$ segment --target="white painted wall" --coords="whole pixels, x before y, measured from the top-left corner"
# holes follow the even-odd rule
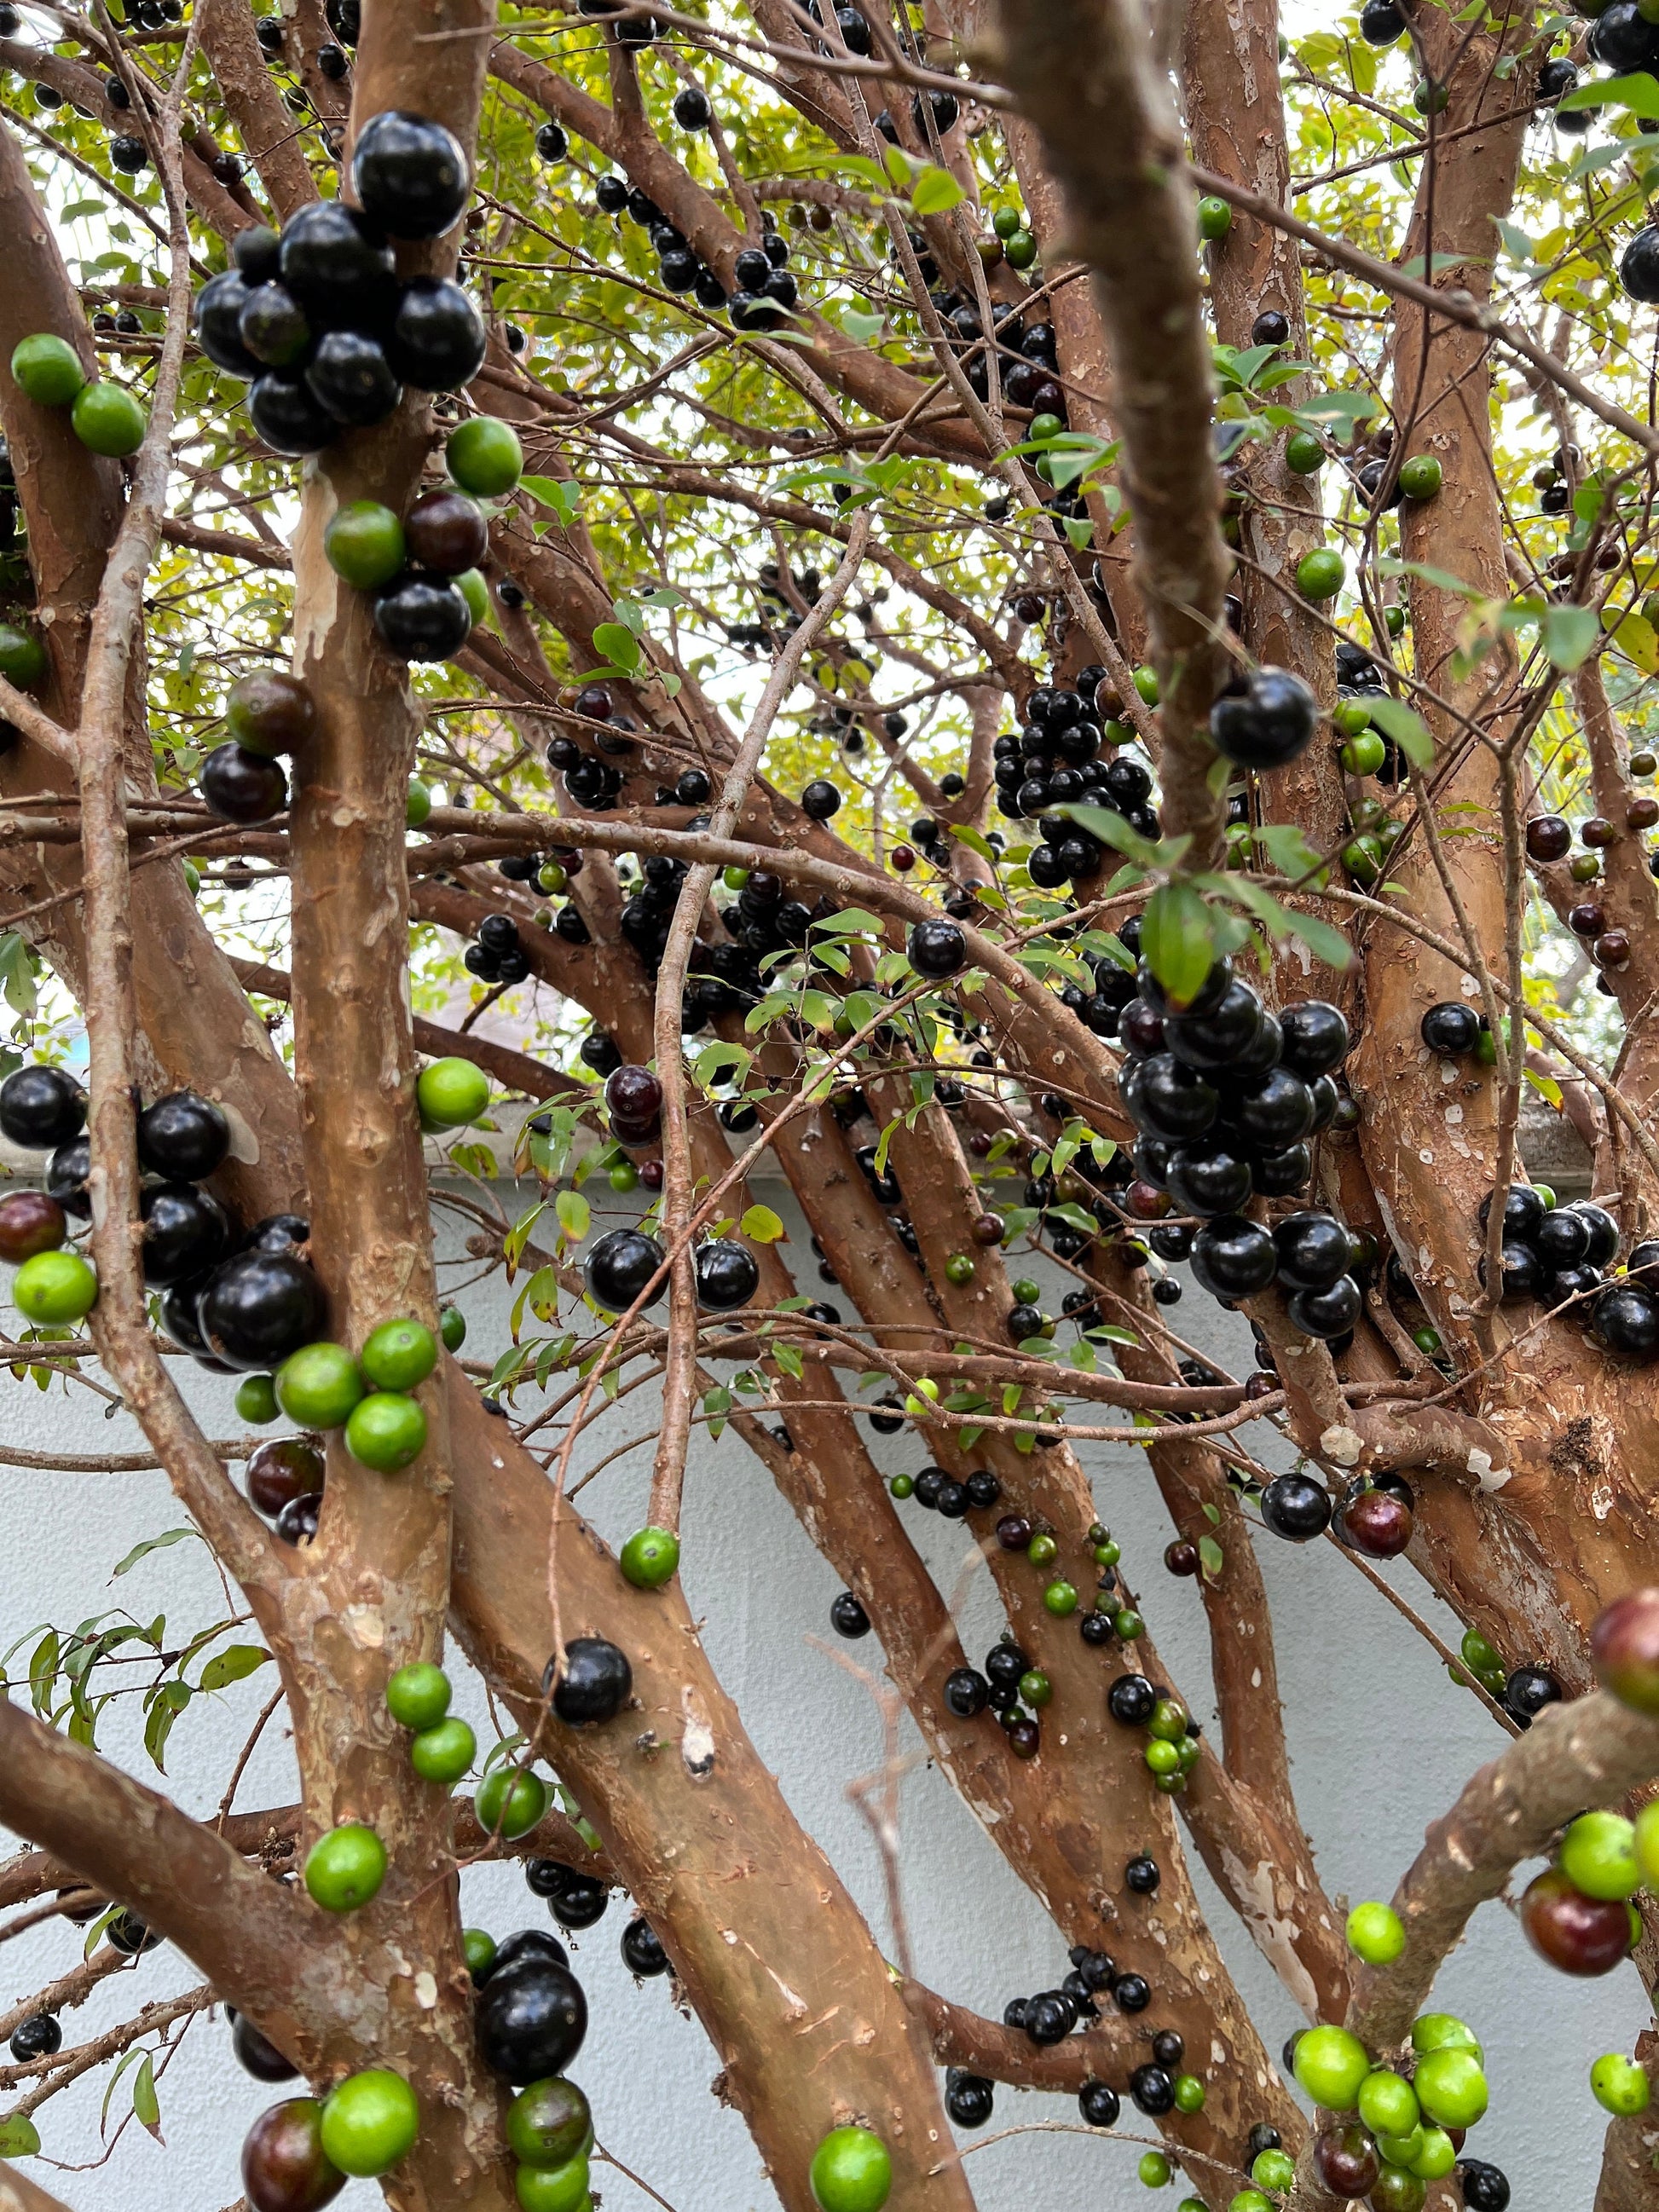
[[[1471,1696],[1449,1685],[1434,1656],[1328,1544],[1297,1550],[1263,1537],[1301,1807],[1329,1888],[1340,1899],[1388,1894],[1431,1819],[1501,1739]],[[878,1723],[868,1696],[805,1637],[823,1633],[836,1583],[755,1461],[730,1438],[714,1446],[695,1431],[686,1496],[684,1580],[712,1656],[799,1818],[823,1843],[878,1934],[886,1934],[878,1865],[866,1829],[843,1793],[880,1758]],[[1633,1969],[1589,1986],[1569,1982],[1537,1961],[1502,1907],[1489,1906],[1441,1979],[1440,1999],[1473,2022],[1487,2047],[1494,2107],[1470,2147],[1510,2172],[1517,2209],[1589,2200],[1602,2119],[1586,2086],[1589,2062],[1605,2048],[1627,2049],[1645,2012]],[[576,1948],[593,2022],[574,2074],[592,2098],[599,2138],[679,2212],[763,2212],[775,2204],[741,2122],[707,2094],[717,2062],[699,2026],[672,2011],[665,1983],[635,1986],[617,1954],[627,1907],[617,1900]],[[0,1469],[0,1649],[38,1622],[70,1625],[117,1606],[194,1626],[213,1617],[218,1582],[197,1542],[153,1553],[118,1583],[109,1570],[137,1540],[180,1522],[161,1475],[63,1475]],[[130,2123],[106,2166],[97,2166],[100,2076],[54,2100],[40,2116],[46,2154],[72,2170],[33,2169],[77,2212],[215,2212],[238,2201],[237,2149],[247,2123],[275,2094],[238,2071],[217,2016],[193,2023],[160,2083],[166,2151]],[[1066,1966],[1062,1943],[940,1778],[921,1769],[905,1784],[904,1894],[921,1973],[942,1992],[994,2015],[1009,1996],[1054,1984]],[[1193,1585],[1167,1578],[1158,1561],[1169,1532],[1151,1479],[1136,1453],[1088,1447],[1098,1510],[1121,1539],[1175,1681],[1207,1719],[1201,1613]],[[969,2166],[984,2212],[1137,2197],[1133,2149],[1080,2135],[1042,2135],[993,2147]],[[173,1735],[170,1784],[189,1810],[211,1812],[272,1678],[266,1672],[185,1714]],[[30,1449],[85,1453],[131,1448],[137,1431],[86,1392],[41,1394],[0,1382],[0,1436]],[[67,2043],[195,1981],[186,1961],[163,1948],[65,2022]],[[75,1962],[81,1936],[56,1923],[0,1950],[0,1995],[8,2004]],[[1247,1942],[1218,1905],[1218,1934],[1273,2051],[1300,2021]],[[499,1935],[541,1919],[516,1870],[487,1868],[465,1876],[465,1917]],[[648,1447],[601,1475],[582,1500],[606,1535],[618,1539],[643,1518]],[[1249,1364],[1243,1327],[1193,1291],[1177,1319],[1239,1372]],[[294,1790],[287,1747],[272,1736],[257,1752],[237,1801],[243,1808],[285,1801]],[[963,1530],[912,1507],[913,1527],[944,1588],[953,1585],[967,1546]],[[492,1282],[464,1292],[474,1352],[505,1343],[506,1295]],[[190,1370],[191,1394],[213,1435],[239,1433],[225,1382]],[[1076,2118],[1073,2103],[1002,2091],[994,2124]],[[641,1393],[596,1435],[592,1457],[651,1425]],[[137,1723],[110,1710],[106,1747],[150,1780]],[[983,1577],[969,1607],[968,1648],[978,1658],[994,1634]],[[1456,1626],[1402,1564],[1387,1571],[1452,1641]],[[607,2212],[645,2212],[642,2192],[599,2168]],[[876,1443],[889,1473],[922,1463],[921,1451],[902,1437]],[[489,1740],[482,1696],[469,1680],[458,1702]],[[372,2185],[354,2184],[338,2202],[354,2212],[380,2201]]]

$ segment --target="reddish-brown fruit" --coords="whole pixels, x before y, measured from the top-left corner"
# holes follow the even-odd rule
[[[246,1491],[250,1501],[259,1513],[273,1520],[295,1498],[320,1492],[324,1487],[325,1462],[322,1452],[297,1437],[271,1439],[259,1445],[246,1462]]]
[[[67,1221],[63,1207],[43,1192],[17,1191],[0,1200],[0,1261],[16,1266],[36,1254],[59,1249],[67,1236]]]
[[[917,856],[914,848],[908,844],[901,843],[893,848],[890,857],[892,867],[899,872],[908,872],[915,867]]]
[[[1173,1200],[1170,1194],[1146,1182],[1137,1180],[1129,1184],[1125,1193],[1124,1202],[1127,1212],[1136,1219],[1155,1220],[1168,1215],[1172,1209]]]
[[[1560,1869],[1552,1869],[1536,1877],[1522,1897],[1520,1916],[1524,1934],[1540,1955],[1565,1972],[1583,1978],[1605,1974],[1621,1962],[1631,1948],[1631,1916],[1624,1899],[1595,1899],[1578,1891]]]
[[[1329,2129],[1316,2137],[1313,2156],[1321,2179],[1331,2194],[1340,2200],[1355,2201],[1366,2196],[1377,2180],[1381,2162],[1374,2140],[1362,2126],[1353,2124]]]
[[[1659,1715],[1659,1588],[1647,1587],[1630,1592],[1606,1608],[1594,1623],[1590,1637],[1591,1656],[1600,1681],[1620,1701],[1641,1711]]]
[[[346,2178],[330,2160],[322,2148],[320,2132],[321,2103],[313,2098],[295,2098],[270,2108],[255,2121],[244,2142],[240,2162],[244,2187],[252,2212],[319,2212],[343,2190]]]
[[[1198,1547],[1191,1542],[1178,1539],[1168,1546],[1164,1555],[1164,1565],[1170,1574],[1184,1577],[1195,1575],[1199,1571],[1200,1561]]]
[[[1651,827],[1659,821],[1659,799],[1644,794],[1632,801],[1626,810],[1626,818],[1628,827],[1634,830],[1642,830]]]
[[[975,1241],[982,1246],[992,1247],[1000,1244],[1005,1233],[1005,1223],[1000,1214],[988,1211],[976,1218],[973,1225],[973,1234]]]
[[[488,523],[477,502],[459,491],[435,490],[419,498],[410,509],[404,523],[407,549],[412,561],[439,574],[454,576],[479,565],[488,555]]]
[[[1413,1532],[1413,1512],[1402,1499],[1382,1489],[1364,1491],[1345,1507],[1341,1517],[1342,1531],[1354,1549],[1371,1558],[1386,1559],[1395,1557],[1406,1550]]]

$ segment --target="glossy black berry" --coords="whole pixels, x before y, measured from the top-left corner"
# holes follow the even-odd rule
[[[203,762],[198,778],[198,792],[209,811],[222,818],[246,825],[270,819],[288,806],[289,789],[286,775],[278,762],[248,750],[232,740],[212,750]]]
[[[320,1284],[310,1267],[291,1254],[252,1251],[236,1255],[214,1270],[198,1300],[197,1315],[201,1333],[210,1351],[234,1370],[273,1371],[289,1354],[323,1334],[324,1301]]]
[[[823,779],[817,779],[807,784],[800,794],[800,804],[803,811],[811,819],[820,822],[829,820],[838,811],[842,802],[842,794],[836,786]]]
[[[918,974],[938,981],[957,974],[967,963],[967,947],[963,933],[953,921],[927,920],[912,925],[908,941],[908,958]]]
[[[830,1611],[831,1625],[838,1634],[850,1640],[860,1638],[869,1632],[871,1625],[866,1609],[854,1593],[843,1589],[832,1602]]]
[[[1273,770],[1296,758],[1311,741],[1317,714],[1316,701],[1310,687],[1291,671],[1268,666],[1255,672],[1242,691],[1219,699],[1210,712],[1210,734],[1217,750],[1237,765],[1258,771]]]
[[[653,1275],[663,1267],[665,1255],[655,1240],[637,1231],[617,1229],[599,1238],[590,1249],[584,1263],[584,1279],[588,1296],[603,1310],[620,1314],[626,1311],[644,1291]],[[665,1287],[665,1276],[648,1303],[658,1304]]]
[[[1140,1854],[1128,1861],[1125,1869],[1125,1883],[1131,1891],[1139,1894],[1153,1894],[1159,1887],[1161,1874],[1156,1862],[1149,1854]]]
[[[1146,1978],[1138,1973],[1129,1972],[1119,1976],[1113,1984],[1111,1993],[1114,2003],[1119,2010],[1130,2014],[1137,2014],[1146,2009],[1151,2001],[1151,1988]]]
[[[189,1183],[165,1183],[149,1187],[141,1194],[140,1211],[144,1230],[140,1257],[145,1282],[163,1288],[203,1274],[222,1257],[229,1243],[229,1223],[222,1209],[210,1194]]]
[[[562,2073],[580,2050],[586,2031],[587,2012],[584,1993],[568,1969],[550,1959],[528,1957],[503,1966],[499,1962],[479,1993],[476,2018],[478,2048],[485,2065],[500,2077],[518,2087]]]
[[[555,1920],[568,1932],[579,1932],[596,1923],[609,1906],[608,1886],[592,1875],[572,1869],[555,1895],[549,1899],[549,1911]]]
[[[1506,2177],[1499,2168],[1484,2160],[1461,2160],[1455,2169],[1467,2212],[1506,2212],[1510,2200],[1510,2188]]]
[[[232,2023],[231,2043],[233,2055],[240,2067],[254,2079],[270,2084],[295,2079],[300,2069],[244,2015],[237,2014]]]
[[[609,1721],[622,1707],[632,1692],[632,1671],[625,1654],[616,1645],[600,1638],[586,1637],[572,1639],[566,1646],[564,1662],[553,1683],[553,1709],[560,1720],[572,1726]],[[550,1662],[546,1674],[554,1674],[554,1662]]]
[[[1167,2029],[1159,2032],[1153,2037],[1152,2048],[1154,2063],[1172,2075],[1180,2069],[1185,2053],[1184,2039],[1176,2031]]]
[[[1116,1679],[1108,1693],[1108,1707],[1113,1717],[1126,1725],[1144,1725],[1151,1717],[1157,1703],[1157,1696],[1153,1686],[1146,1677],[1139,1674],[1127,1674]]]
[[[137,1118],[137,1141],[140,1163],[148,1171],[177,1182],[195,1182],[212,1175],[222,1164],[229,1151],[231,1128],[222,1110],[216,1103],[191,1091],[168,1093],[142,1111]]]
[[[1502,1701],[1512,1717],[1528,1726],[1547,1705],[1562,1700],[1564,1693],[1560,1682],[1548,1669],[1534,1665],[1523,1665],[1512,1671],[1506,1680]]]
[[[404,383],[427,392],[446,392],[461,389],[476,375],[484,359],[488,333],[472,297],[455,282],[419,276],[404,286],[384,348],[392,373]]]
[[[1116,2092],[1108,2084],[1096,2081],[1085,2084],[1079,2094],[1078,2103],[1084,2123],[1092,2127],[1110,2128],[1116,2124],[1121,2111],[1121,2100]]]
[[[26,2064],[53,2054],[62,2046],[63,2033],[59,2021],[51,2013],[38,2013],[24,2017],[12,2034],[9,2045],[13,2060],[19,2064]]]
[[[731,1311],[751,1303],[759,1284],[759,1268],[749,1247],[728,1238],[712,1239],[697,1249],[695,1258],[696,1297],[699,1305],[709,1311]]]
[[[374,599],[374,629],[389,650],[401,659],[422,663],[449,659],[465,643],[473,626],[471,609],[462,591],[451,580],[409,573],[400,578]]]
[[[469,189],[467,159],[460,143],[441,123],[408,112],[386,109],[371,118],[357,137],[350,166],[354,193],[366,216],[395,238],[411,239],[434,238],[448,229],[463,210]]]
[[[1431,1006],[1424,1015],[1419,1030],[1422,1042],[1430,1052],[1450,1058],[1462,1057],[1474,1050],[1480,1036],[1480,1020],[1474,1007],[1460,1001],[1444,1001]]]
[[[1330,1496],[1323,1485],[1309,1475],[1288,1472],[1274,1477],[1262,1490],[1261,1504],[1263,1523],[1276,1534],[1291,1542],[1306,1542],[1323,1533],[1329,1524],[1333,1510]]]
[[[82,1087],[64,1070],[45,1066],[19,1067],[0,1084],[0,1131],[13,1144],[27,1150],[52,1150],[72,1142],[85,1127],[88,1099]]]
[[[948,1711],[959,1719],[971,1719],[984,1711],[989,1699],[987,1679],[972,1668],[965,1666],[953,1670],[945,1679],[943,1693]]]
[[[1132,2099],[1139,2109],[1150,2116],[1160,2116],[1174,2108],[1174,2088],[1170,2075],[1161,2067],[1153,2063],[1137,2067],[1131,2074],[1129,2084]]]
[[[625,1926],[621,1941],[621,1952],[624,1965],[636,1976],[652,1978],[669,1972],[672,1965],[659,1938],[644,1917],[636,1917]]]

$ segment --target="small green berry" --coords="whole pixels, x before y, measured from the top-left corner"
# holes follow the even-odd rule
[[[1075,1612],[1079,1602],[1079,1594],[1074,1585],[1062,1579],[1056,1579],[1045,1589],[1043,1598],[1046,1609],[1055,1617],[1064,1618]]]
[[[1401,1955],[1406,1946],[1406,1931],[1398,1916],[1389,1904],[1370,1900],[1353,1906],[1347,1917],[1346,1930],[1349,1948],[1365,1963],[1376,1966],[1388,1965]]]
[[[1032,1537],[1027,1549],[1027,1556],[1034,1565],[1040,1567],[1048,1565],[1058,1556],[1058,1543],[1051,1533],[1040,1532]]]
[[[1163,2152],[1150,2150],[1142,2154],[1138,2164],[1139,2179],[1148,2188],[1159,2188],[1167,2185],[1171,2178],[1171,2166],[1168,2158]]]

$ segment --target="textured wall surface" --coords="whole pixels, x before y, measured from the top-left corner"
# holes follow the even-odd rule
[[[1262,1536],[1302,1809],[1331,1892],[1347,1901],[1389,1893],[1431,1817],[1501,1740],[1471,1695],[1450,1686],[1432,1651],[1329,1544],[1294,1549]],[[820,1838],[885,1941],[879,1865],[846,1786],[880,1759],[878,1716],[866,1691],[808,1638],[826,1637],[835,1582],[755,1462],[731,1437],[714,1444],[696,1429],[686,1492],[684,1579],[714,1659],[802,1821]],[[1437,1999],[1470,2021],[1487,2046],[1493,2109],[1469,2147],[1510,2172],[1517,2208],[1589,2200],[1602,2131],[1586,2075],[1601,2051],[1628,2047],[1644,2010],[1633,1970],[1589,1986],[1569,1982],[1537,1961],[1502,1907],[1489,1906],[1443,1976]],[[628,1908],[615,1898],[605,1919],[573,1945],[593,2014],[575,2074],[592,2100],[600,2142],[678,2212],[764,2212],[775,2204],[741,2123],[708,2094],[716,2062],[699,2027],[672,2010],[666,1983],[634,1985],[617,1952]],[[8,1541],[0,1552],[0,1649],[49,1621],[62,1628],[119,1608],[185,1630],[223,1615],[218,1579],[194,1540],[152,1553],[117,1581],[110,1571],[137,1542],[179,1525],[162,1475],[69,1475],[0,1468]],[[46,2151],[74,2170],[32,2169],[78,2212],[217,2212],[238,2201],[237,2148],[247,2123],[275,2094],[235,2069],[219,2015],[194,2021],[161,2075],[163,2150],[128,2119],[105,2165],[95,2166],[103,2075],[63,2094],[40,2116]],[[940,1777],[922,1765],[904,1784],[903,1896],[921,1973],[938,1990],[994,2014],[1011,1996],[1054,1984],[1066,1969],[1060,1942]],[[1088,1447],[1098,1509],[1120,1539],[1176,1685],[1206,1719],[1202,1616],[1192,1584],[1171,1583],[1159,1563],[1169,1528],[1138,1454]],[[969,2160],[985,2212],[1110,2200],[1137,2191],[1134,2148],[1071,2132],[998,2143]],[[174,1729],[167,1783],[191,1811],[213,1812],[273,1678],[264,1670],[220,1697],[198,1699]],[[91,1453],[131,1448],[137,1431],[88,1391],[40,1393],[7,1382],[0,1437],[33,1450]],[[643,1517],[653,1417],[644,1392],[625,1401],[578,1465],[635,1436],[644,1445],[599,1476],[582,1499],[602,1531],[620,1538]],[[196,1981],[187,1961],[163,1948],[64,2021],[66,2044]],[[0,1993],[8,2003],[74,1963],[82,1935],[58,1922],[22,1936],[0,1953]],[[1274,2051],[1300,2019],[1240,1931],[1218,1906],[1219,1937]],[[540,1921],[543,1910],[511,1869],[465,1876],[465,1917],[500,1935]],[[116,1671],[100,1741],[147,1779],[135,1668]],[[1193,1291],[1172,1319],[1237,1372],[1249,1364],[1243,1328]],[[256,1750],[236,1800],[242,1809],[284,1802],[294,1789],[289,1750],[274,1732]],[[492,1358],[506,1341],[507,1297],[497,1282],[460,1292],[472,1325],[468,1352]],[[954,1585],[968,1543],[963,1529],[911,1507],[919,1539],[944,1588]],[[991,2128],[1077,2118],[1073,2103],[1003,2091]],[[213,1436],[239,1433],[226,1383],[191,1370],[191,1393]],[[608,2212],[642,2212],[651,2200],[619,2172],[597,2167]],[[995,1633],[981,1577],[967,1601],[967,1644],[977,1658]],[[1457,1628],[1401,1564],[1389,1578],[1453,1642]],[[923,1463],[920,1447],[902,1437],[876,1442],[889,1473]],[[480,1686],[468,1680],[457,1704],[491,1740]],[[355,2212],[380,2201],[372,2185],[354,2184],[337,2202]],[[125,2083],[110,2105],[112,2135],[129,2101]],[[848,1650],[878,1668],[873,1641]]]

